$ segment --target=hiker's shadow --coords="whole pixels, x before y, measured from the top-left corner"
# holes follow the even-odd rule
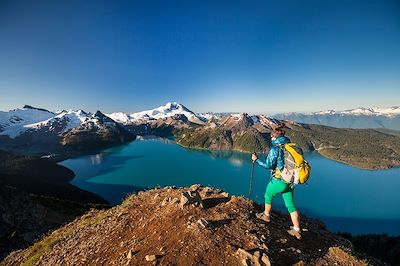
[[[214,207],[220,204],[225,203],[230,201],[230,197],[224,197],[222,198],[210,198],[204,199],[202,200],[204,208],[207,209]]]

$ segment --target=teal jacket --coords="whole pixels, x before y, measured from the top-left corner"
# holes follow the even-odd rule
[[[281,171],[284,167],[284,154],[282,149],[280,146],[290,142],[290,139],[284,136],[282,136],[273,140],[272,139],[271,148],[268,154],[265,162],[263,162],[259,159],[258,158],[256,162],[261,166],[267,169],[269,169],[273,171],[277,168]]]

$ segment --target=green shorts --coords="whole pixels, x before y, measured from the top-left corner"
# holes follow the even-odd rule
[[[265,204],[272,204],[272,200],[277,194],[282,193],[283,200],[286,207],[290,214],[291,213],[297,210],[294,204],[294,187],[280,180],[281,179],[272,178],[272,180],[268,183],[265,194]]]

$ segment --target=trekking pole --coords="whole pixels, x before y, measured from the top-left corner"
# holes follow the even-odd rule
[[[250,199],[252,190],[252,184],[254,172],[254,161],[252,161],[252,167],[250,179],[249,192],[248,198]]]

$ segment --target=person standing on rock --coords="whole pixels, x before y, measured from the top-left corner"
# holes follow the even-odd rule
[[[286,207],[290,215],[293,224],[287,232],[298,239],[301,239],[300,220],[299,213],[294,204],[294,186],[286,183],[280,179],[280,172],[284,167],[284,153],[281,147],[285,144],[290,142],[289,138],[285,137],[284,124],[281,123],[274,128],[271,134],[271,148],[268,154],[265,162],[262,162],[254,152],[252,156],[253,163],[256,162],[261,166],[271,171],[271,179],[267,186],[265,194],[265,208],[264,212],[256,214],[257,218],[264,220],[266,222],[270,222],[270,214],[272,207],[272,200],[277,194],[281,193]]]

